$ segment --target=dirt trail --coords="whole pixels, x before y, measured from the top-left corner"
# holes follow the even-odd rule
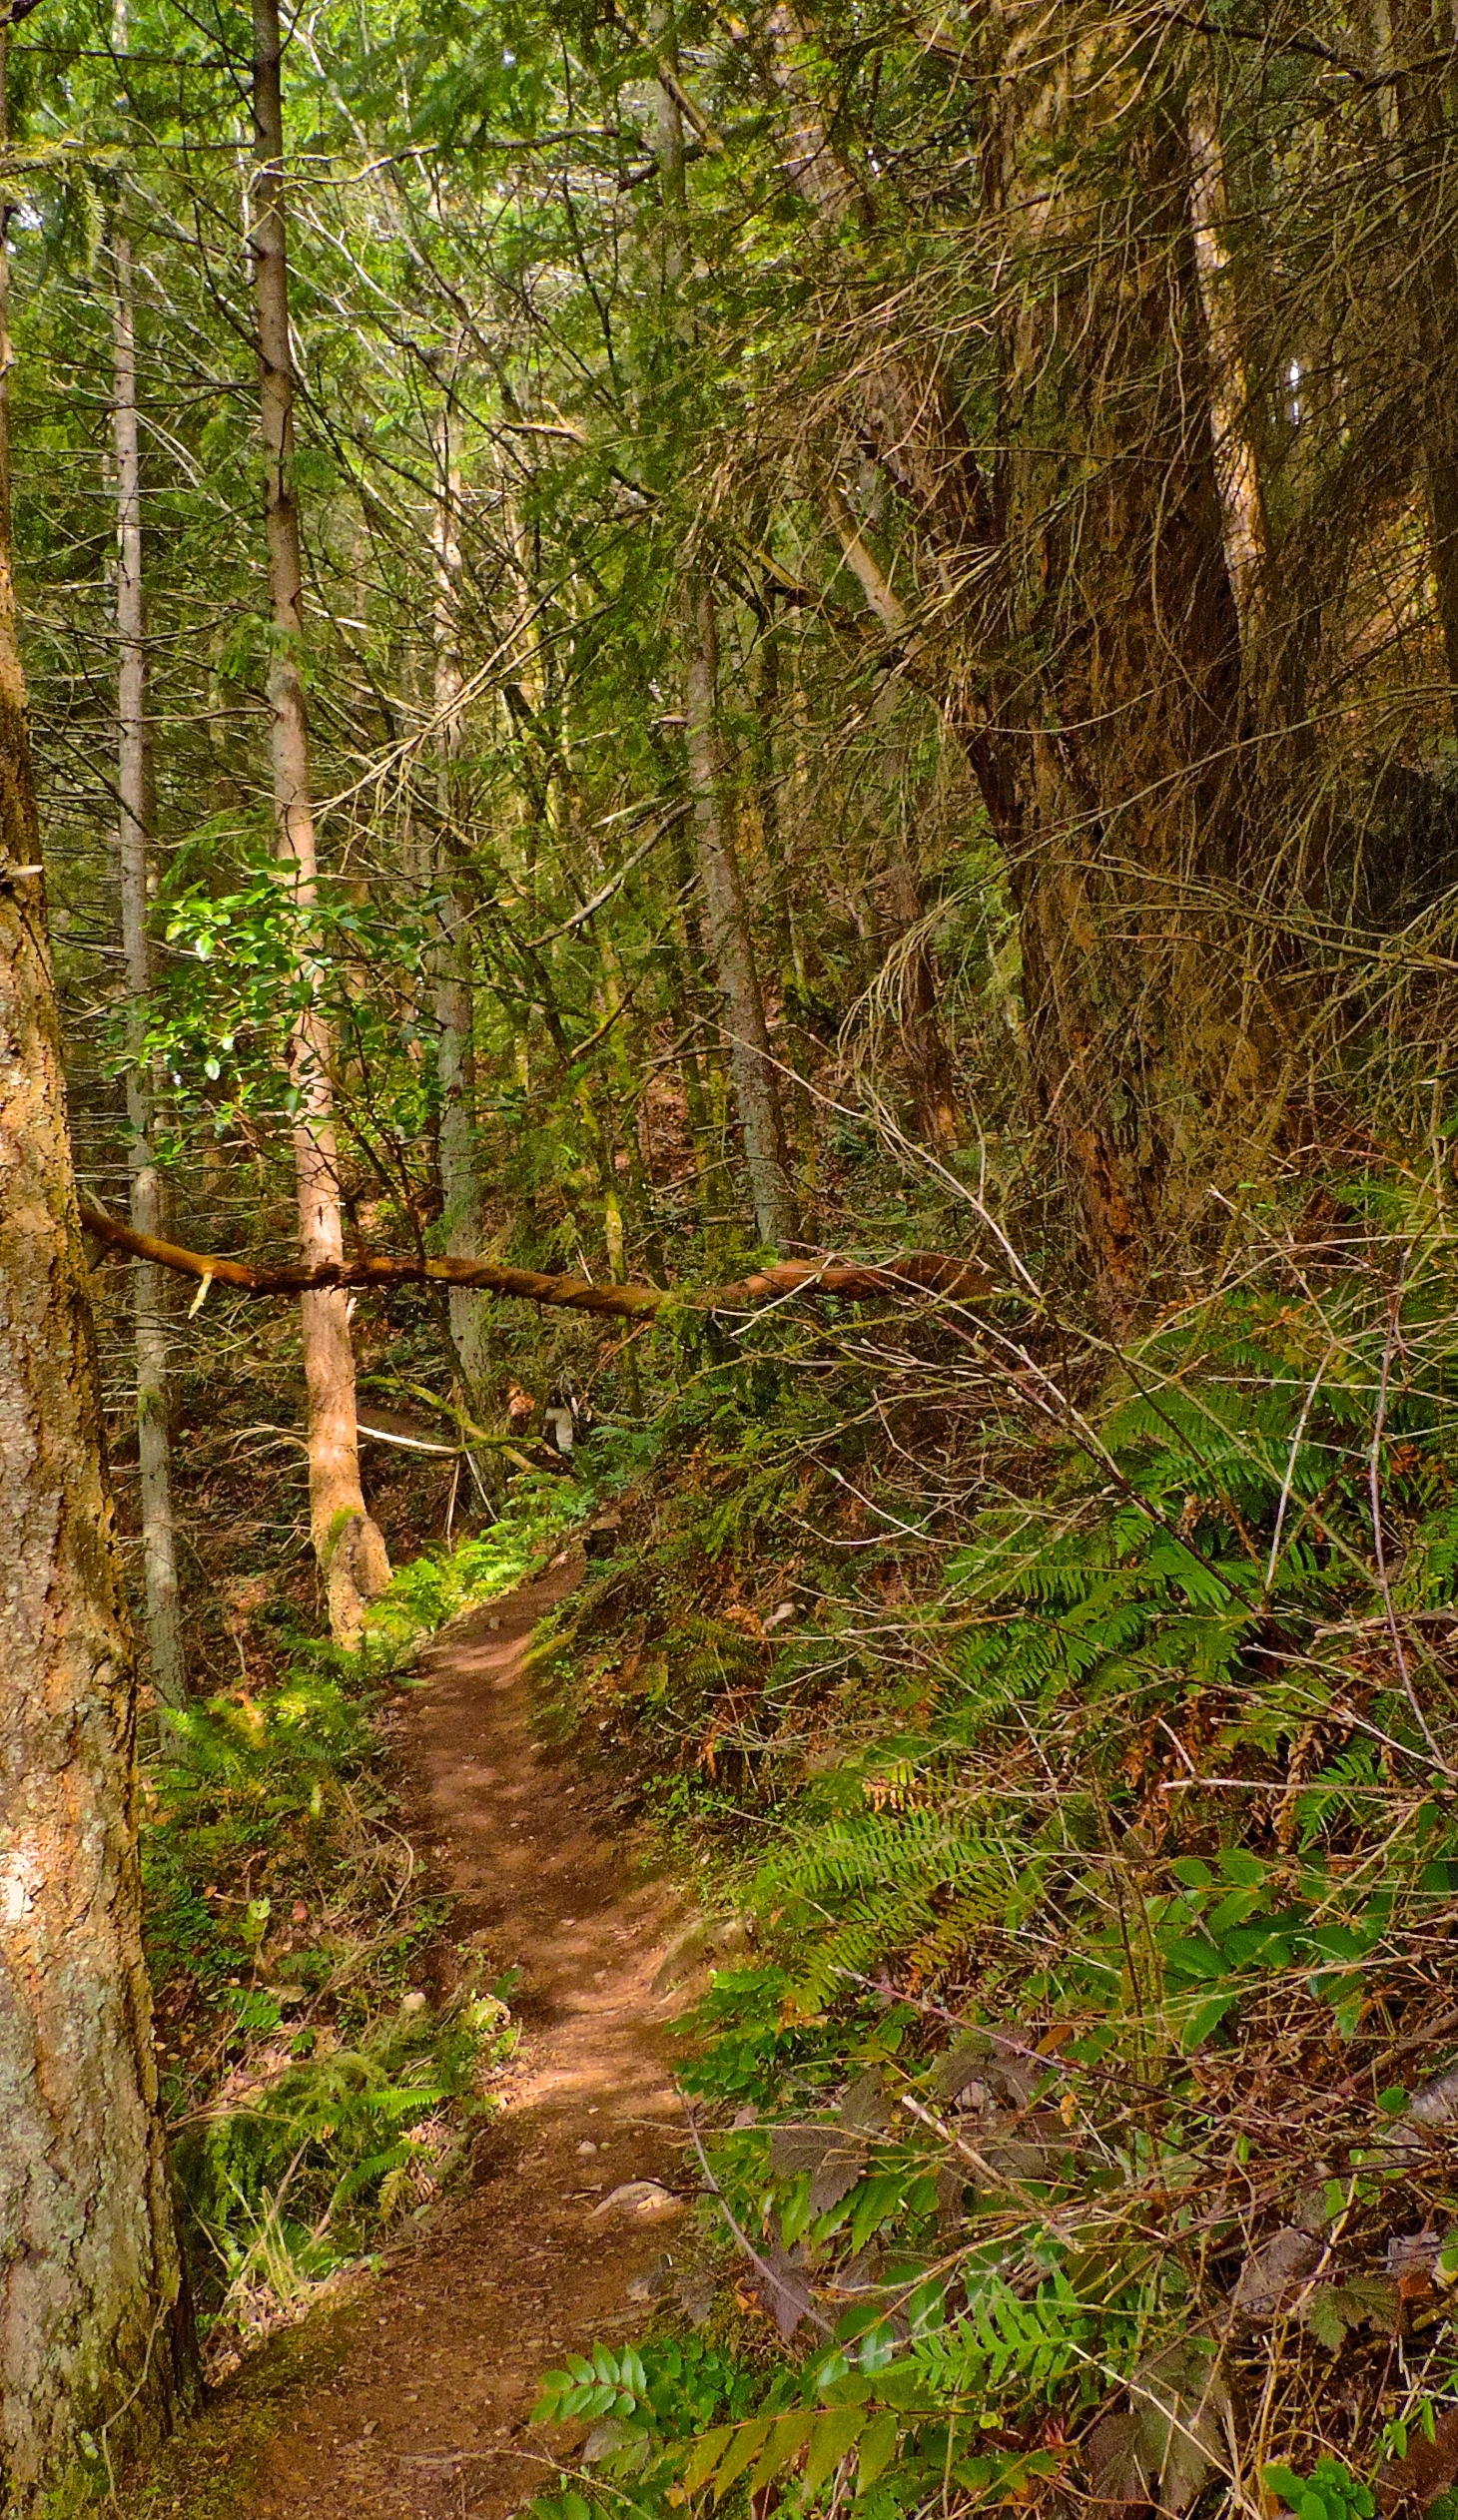
[[[665,2022],[676,2006],[652,1990],[679,1913],[664,1886],[631,1882],[614,1841],[620,1832],[582,1777],[533,1746],[522,1666],[531,1626],[574,1578],[568,1566],[478,1612],[430,1649],[409,1707],[403,1751],[436,1869],[455,1897],[451,1934],[484,1949],[492,1969],[518,1966],[523,1976],[511,2003],[525,2035],[506,2082],[506,2109],[478,2145],[472,2185],[336,2319],[344,2355],[271,2436],[251,2474],[247,2509],[258,2520],[498,2520],[552,2481],[541,2437],[525,2428],[538,2374],[563,2351],[641,2329],[646,2310],[626,2298],[628,2282],[685,2237],[689,2215],[656,2205],[594,2211],[617,2186],[642,2180],[685,2187],[682,2126],[668,2074]]]

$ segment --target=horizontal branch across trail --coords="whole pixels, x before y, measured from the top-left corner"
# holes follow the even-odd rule
[[[310,1270],[300,1263],[265,1269],[227,1256],[201,1254],[136,1231],[83,1200],[80,1217],[85,1229],[104,1243],[198,1281],[230,1286],[257,1297],[291,1296],[332,1287],[377,1287],[424,1282],[478,1289],[539,1304],[620,1318],[645,1319],[676,1303],[698,1311],[735,1310],[804,1293],[856,1298],[923,1293],[963,1301],[988,1296],[995,1282],[982,1262],[931,1252],[911,1252],[883,1265],[810,1260],[782,1261],[726,1285],[681,1293],[641,1283],[606,1285],[458,1256],[423,1259],[368,1254],[330,1268]]]

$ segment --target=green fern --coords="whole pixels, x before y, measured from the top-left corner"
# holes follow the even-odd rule
[[[930,1975],[967,1950],[980,1931],[997,1923],[1017,1923],[1038,1903],[1044,1860],[971,1812],[952,1808],[870,1811],[831,1820],[785,1849],[762,1868],[751,1893],[755,1908],[805,1933],[808,1943],[791,1977],[790,2000],[805,2010],[820,2009],[844,1984],[883,1970],[892,1959],[903,1959]]]
[[[1088,2342],[1094,2326],[1066,2275],[1056,2269],[1031,2295],[1021,2296],[1004,2277],[988,2273],[970,2287],[966,2313],[948,2326],[917,2338],[910,2358],[936,2398],[951,2404],[974,2396],[980,2403],[991,2397],[1050,2397],[1070,2373],[1089,2364]]]

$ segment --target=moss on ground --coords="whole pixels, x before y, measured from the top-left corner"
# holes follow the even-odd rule
[[[115,2520],[241,2520],[256,2509],[255,2494],[264,2455],[297,2408],[338,2374],[371,2283],[363,2271],[335,2307],[318,2307],[298,2326],[283,2329],[208,2396],[202,2408],[138,2473],[121,2482],[114,2506]]]

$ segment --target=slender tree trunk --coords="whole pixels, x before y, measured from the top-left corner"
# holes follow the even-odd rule
[[[795,1239],[798,1230],[776,1073],[772,1059],[746,902],[724,799],[717,719],[717,624],[713,593],[706,588],[689,597],[685,610],[685,711],[688,766],[711,965],[723,1004],[730,1064],[759,1239],[777,1247]]]
[[[1458,199],[1451,164],[1454,136],[1445,87],[1453,78],[1453,41],[1435,25],[1430,0],[1372,0],[1373,31],[1381,76],[1376,92],[1389,158],[1388,183],[1402,249],[1400,289],[1410,327],[1420,425],[1420,441],[1430,528],[1430,557],[1454,731],[1458,734],[1458,259],[1452,230]]]
[[[1228,210],[1217,92],[1211,83],[1194,84],[1187,106],[1192,240],[1205,332],[1211,425],[1226,565],[1241,632],[1242,653],[1248,667],[1259,641],[1268,542],[1259,468],[1250,423],[1250,400],[1241,326],[1225,232]]]
[[[917,1126],[925,1142],[942,1154],[956,1149],[960,1135],[953,1060],[939,1020],[936,966],[928,940],[918,932],[903,958],[899,1005]],[[846,561],[862,587],[869,606],[912,663],[924,653],[901,600],[882,569],[833,478],[822,484],[823,500]],[[889,681],[877,696],[872,716],[881,732],[880,757],[892,774],[881,782],[887,791],[888,824],[895,834],[888,857],[892,909],[903,938],[919,928],[924,913],[920,879],[906,849],[900,798],[893,792],[903,767],[902,753],[887,730],[887,717],[898,695]]]
[[[190,2391],[194,2362],[156,2091],[137,1861],[134,1668],[104,1457],[99,1393],[66,1116],[8,554],[8,483],[0,478],[0,1026],[7,1052],[0,1064],[0,2503],[10,2520],[76,2506],[98,2479],[100,2443],[116,2460],[160,2438]]]
[[[778,1083],[771,1053],[742,881],[725,798],[717,716],[718,642],[713,591],[703,588],[686,596],[683,619],[686,749],[711,971],[722,1001],[732,1079],[759,1238],[772,1246],[795,1240],[798,1227]],[[660,170],[662,209],[659,272],[665,333],[680,332],[686,319],[678,297],[684,268],[682,225],[685,206],[684,146],[681,111],[672,86],[665,80],[655,83],[655,148]],[[671,76],[676,76],[674,25],[670,0],[656,0],[650,18],[650,36]]]
[[[165,1193],[155,1154],[155,1077],[144,1048],[145,1014],[153,982],[149,915],[154,872],[150,848],[153,802],[150,730],[147,716],[144,585],[133,279],[130,240],[120,225],[114,236],[114,440],[118,503],[118,565],[117,569],[119,865],[130,1042],[127,1082],[131,1222],[138,1232],[166,1238]],[[154,1685],[163,1704],[181,1704],[187,1688],[171,1488],[168,1377],[168,1319],[173,1293],[166,1272],[143,1262],[132,1271],[141,1511],[147,1632]]]
[[[458,472],[453,457],[448,403],[435,421],[435,484],[432,541],[435,574],[433,712],[436,726],[440,841],[436,869],[441,926],[434,989],[439,1105],[439,1164],[444,1244],[448,1252],[478,1257],[483,1246],[482,1193],[477,1169],[472,964],[468,906],[454,878],[454,858],[458,848],[460,724]],[[452,1340],[472,1412],[479,1410],[486,1372],[487,1301],[477,1292],[452,1288],[449,1299]]]
[[[254,0],[253,102],[256,163],[252,236],[260,360],[269,584],[273,633],[269,694],[278,849],[297,903],[306,912],[317,899],[317,858],[310,788],[308,726],[301,662],[303,639],[302,564],[294,465],[294,376],[289,322],[279,0]],[[389,1580],[383,1539],[364,1508],[360,1475],[355,1372],[348,1299],[341,1290],[301,1297],[301,1327],[308,1400],[308,1440],[312,1538],[327,1591],[332,1635],[345,1645],[359,1642],[365,1603]],[[293,1078],[302,1100],[294,1137],[302,1257],[316,1268],[344,1257],[328,1022],[316,1003],[296,1023],[292,1047]]]
[[[939,995],[936,963],[924,924],[926,917],[919,876],[908,855],[903,834],[897,832],[888,856],[891,908],[902,936],[896,949],[900,960],[900,980],[897,994],[902,1036],[916,1124],[923,1142],[941,1156],[956,1150],[960,1137],[954,1064],[939,1016]]]
[[[755,772],[760,826],[771,889],[770,923],[775,960],[779,966],[783,1007],[793,1004],[804,974],[796,934],[792,862],[784,846],[780,806],[780,777],[775,751],[781,711],[779,635],[773,623],[766,625],[760,643],[760,665],[755,696]],[[815,1104],[796,1058],[780,1101],[786,1114],[802,1234],[813,1240],[816,1226]]]

